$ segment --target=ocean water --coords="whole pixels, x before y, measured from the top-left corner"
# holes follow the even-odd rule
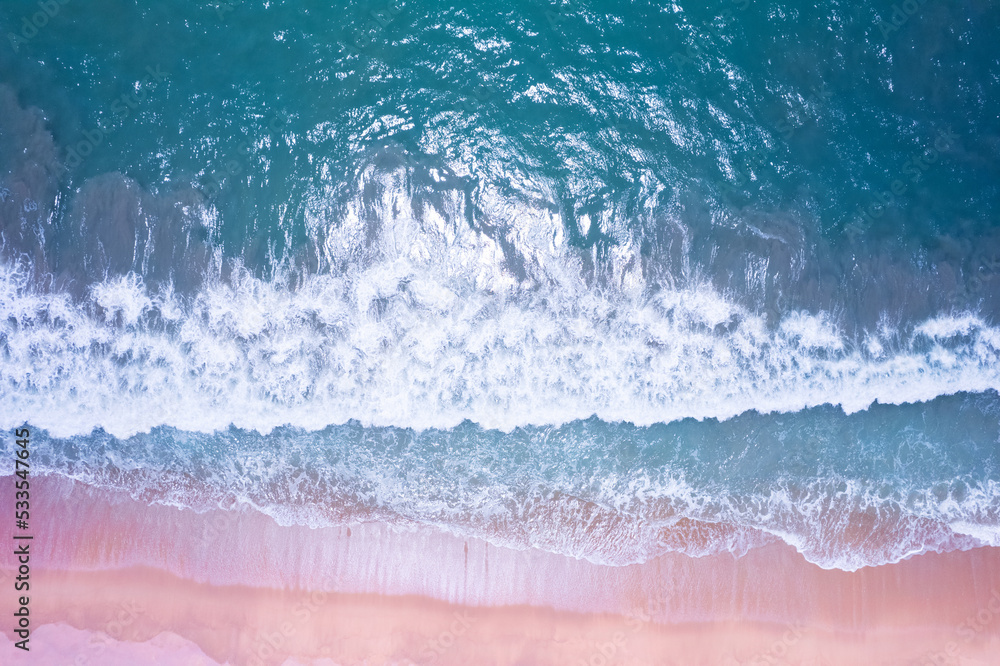
[[[320,3],[235,0],[140,3],[127,0],[4,0],[0,14],[0,427],[33,426],[35,470],[197,511],[251,505],[285,525],[420,524],[518,549],[534,548],[616,567],[666,554],[744,553],[780,539],[821,567],[854,570],[911,556],[1000,543],[1000,7],[979,1],[885,4],[722,1],[678,2]]]

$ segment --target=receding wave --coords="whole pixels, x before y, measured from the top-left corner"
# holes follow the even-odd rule
[[[897,561],[915,553],[1000,545],[1000,458],[996,449],[1000,408],[996,394],[955,396],[920,405],[886,406],[848,416],[830,406],[781,417],[750,413],[724,422],[691,420],[645,428],[590,419],[561,426],[518,428],[509,433],[486,430],[469,422],[448,430],[369,428],[355,422],[314,432],[285,427],[264,435],[230,428],[210,435],[161,428],[123,440],[99,431],[80,438],[35,437],[36,467],[95,486],[123,490],[144,501],[204,510],[250,506],[286,525],[324,526],[376,521],[392,525],[425,525],[519,549],[536,548],[614,566],[643,562],[669,551],[701,556],[727,551],[736,555],[780,539],[822,567],[848,569]]]

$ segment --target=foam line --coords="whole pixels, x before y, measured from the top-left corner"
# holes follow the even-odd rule
[[[766,326],[762,318],[730,304],[706,287],[671,291],[640,300],[583,290],[572,294],[493,294],[460,291],[426,278],[408,265],[377,266],[364,281],[326,275],[309,278],[297,289],[247,276],[204,288],[190,300],[147,289],[135,274],[94,285],[85,303],[30,288],[23,273],[6,265],[0,275],[0,401],[0,428],[30,422],[60,436],[86,433],[97,427],[122,437],[163,425],[205,433],[231,425],[264,432],[286,423],[313,430],[355,419],[367,425],[393,425],[420,429],[453,427],[465,420],[505,431],[528,424],[559,424],[596,415],[605,420],[649,424],[688,418],[730,418],[745,411],[792,412],[823,404],[839,405],[850,414],[877,402],[895,404],[930,400],[942,395],[1000,389],[1000,331],[973,315],[943,316],[918,324],[912,331],[884,331],[875,344],[857,345],[821,314],[789,313],[776,330]]]

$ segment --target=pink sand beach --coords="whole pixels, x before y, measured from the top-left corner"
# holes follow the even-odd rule
[[[633,566],[611,567],[534,550],[516,551],[432,530],[361,524],[346,528],[285,527],[251,509],[202,513],[143,502],[53,476],[35,479],[38,517],[31,547],[31,653],[16,650],[12,622],[4,625],[4,663],[19,664],[343,664],[623,665],[716,664],[729,666],[756,664],[1000,664],[1000,548],[916,555],[901,562],[852,572],[820,569],[785,544],[758,548],[739,559],[727,554],[695,558],[673,553]],[[4,586],[13,582],[15,562],[9,551],[2,560]]]

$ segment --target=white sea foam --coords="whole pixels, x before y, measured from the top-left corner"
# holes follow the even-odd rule
[[[1000,332],[974,314],[943,315],[900,331],[886,326],[858,341],[847,336],[828,313],[787,312],[775,328],[696,277],[684,262],[668,285],[650,283],[643,273],[638,239],[618,232],[613,250],[590,264],[567,246],[562,218],[545,206],[517,205],[485,185],[477,197],[477,215],[489,222],[480,228],[468,224],[464,189],[456,187],[417,197],[407,169],[380,170],[368,165],[359,177],[362,190],[335,213],[328,208],[336,193],[317,187],[306,214],[321,268],[295,280],[264,280],[238,270],[228,279],[206,277],[196,293],[180,298],[161,282],[153,290],[136,274],[116,275],[91,285],[83,301],[35,288],[22,268],[0,266],[0,428],[30,422],[58,436],[87,433],[98,426],[120,437],[165,424],[190,431],[210,431],[231,425],[266,432],[285,423],[313,429],[357,419],[364,424],[446,428],[467,420],[506,431],[525,424],[559,424],[596,415],[605,420],[650,424],[692,417],[725,419],[749,410],[788,412],[830,403],[852,413],[873,404],[923,401],[961,391],[978,392],[1000,388]]]
[[[356,418],[365,424],[421,428],[453,426],[466,419],[503,431],[526,424],[557,424],[596,415],[605,420],[649,424],[691,417],[724,419],[748,410],[788,412],[823,404],[841,405],[849,414],[873,404],[925,401],[946,394],[1000,389],[1000,335],[985,322],[969,314],[954,322],[943,316],[921,327],[900,345],[893,339],[856,346],[821,316],[792,312],[776,331],[703,285],[679,289],[646,300],[590,290],[529,290],[507,293],[479,290],[431,273],[407,256],[369,266],[360,276],[316,275],[295,290],[244,275],[230,284],[209,284],[191,302],[145,289],[137,276],[112,279],[91,289],[92,303],[79,304],[62,295],[35,291],[8,265],[0,276],[0,364],[0,428],[28,421],[58,436],[87,433],[97,426],[122,437],[163,424],[194,431],[210,431],[230,425],[266,432],[284,423],[314,429]]]

